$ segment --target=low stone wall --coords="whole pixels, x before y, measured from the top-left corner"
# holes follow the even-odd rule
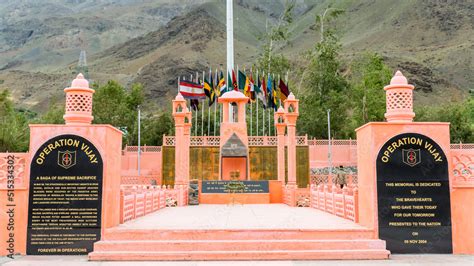
[[[356,222],[358,222],[358,214],[357,205],[358,199],[358,192],[357,187],[351,186],[344,186],[342,189],[334,184],[330,185],[326,184],[322,184],[318,185],[311,185],[310,190],[310,194],[311,198],[310,203],[311,207],[324,211],[349,220]]]
[[[187,190],[185,186],[177,186],[174,188],[163,186],[137,186],[121,185],[120,202],[120,223],[124,223],[159,210],[166,207],[173,207],[186,205],[187,200]]]

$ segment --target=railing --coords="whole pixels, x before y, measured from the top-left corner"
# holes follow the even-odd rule
[[[358,182],[357,174],[341,174],[337,175],[319,174],[315,174],[311,173],[310,176],[310,184],[314,185],[327,184],[343,184],[347,186],[351,186],[352,187],[357,186]]]
[[[294,207],[294,206],[299,207],[309,207],[310,205],[310,197],[309,188],[297,188],[293,186],[288,185],[284,185],[282,190],[283,194],[283,201],[286,205]]]
[[[122,175],[121,178],[121,185],[161,185],[161,172],[160,174],[154,175],[139,176],[135,175]]]
[[[468,149],[474,150],[474,143],[458,143],[456,144],[450,144],[450,148],[453,149],[466,149],[470,150]]]
[[[321,185],[311,185],[310,190],[310,203],[311,207],[324,211],[349,220],[356,222],[358,222],[358,208],[357,210],[358,202],[358,192],[357,187],[346,186],[341,189],[339,186],[334,185],[319,184]]]
[[[336,139],[332,139],[331,141],[331,145],[336,146],[355,146],[357,145],[357,141],[352,139],[346,140]],[[308,140],[308,145],[313,145],[328,146],[329,142],[328,140],[315,139],[312,139]]]
[[[249,136],[248,139],[248,145],[251,146],[276,146],[278,143],[277,137],[275,136]]]
[[[180,201],[186,201],[187,189],[183,186],[173,189],[169,187],[151,186],[133,186],[121,185],[120,202],[120,223],[124,223],[131,220],[138,218],[166,207],[171,207],[178,206]],[[180,199],[180,194],[182,198]]]
[[[310,192],[308,188],[299,188],[295,190],[295,206],[298,207],[310,207]]]
[[[220,146],[220,136],[190,136],[190,146]],[[249,146],[278,146],[278,140],[277,136],[248,136],[248,142]],[[163,146],[175,146],[176,141],[174,136],[163,136]],[[308,145],[308,141],[307,136],[296,136],[296,145],[301,146]]]
[[[219,146],[220,144],[220,136],[191,136],[190,139],[190,146]]]
[[[175,146],[175,137],[173,136],[163,136],[163,146]]]
[[[304,146],[308,145],[307,135],[303,136],[296,136],[296,145],[299,146]]]
[[[453,166],[453,188],[470,188],[474,187],[474,144],[451,144],[451,154]],[[456,145],[454,149],[452,145]]]
[[[142,153],[149,152],[161,152],[161,146],[148,146],[144,145],[146,146],[140,146],[140,150]],[[126,146],[123,151],[124,152],[138,152],[138,146]]]
[[[26,189],[27,187],[28,173],[29,161],[29,153],[10,153],[0,153],[0,189],[8,189],[8,182],[11,182],[11,176],[13,176],[13,184],[15,189]],[[9,174],[9,168],[11,169],[13,166],[13,174]]]

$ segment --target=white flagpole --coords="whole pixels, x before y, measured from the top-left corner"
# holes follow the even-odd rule
[[[140,105],[137,106],[138,112],[138,147],[137,160],[138,176],[142,175],[141,174],[141,137],[140,139],[141,131],[141,114]]]
[[[274,102],[274,96],[276,96],[276,89],[273,85],[274,82],[275,84],[275,77],[273,73],[272,75],[272,85],[271,83],[272,89],[272,97],[273,101],[272,103],[272,107],[269,111],[269,119],[268,117],[269,123],[269,136],[271,136],[271,121],[270,116],[271,118],[272,111],[274,111],[274,106],[273,108]]]
[[[194,126],[195,128],[195,132],[194,136],[197,136],[197,128],[198,122],[197,118],[199,109],[198,110],[199,106],[197,104],[195,112],[195,122]],[[191,82],[194,82],[193,76],[191,73]],[[193,87],[193,91],[194,93],[194,89]],[[198,103],[199,105],[199,102]]]
[[[202,103],[202,108],[201,123],[201,136],[205,135],[204,134],[204,130],[203,132],[204,128],[203,126],[204,120],[204,104],[205,100],[203,98]],[[203,72],[203,77],[202,75],[203,81],[204,83],[205,71],[203,71]],[[199,79],[198,78],[197,83],[199,83]]]
[[[233,36],[233,0],[227,0],[226,3],[226,17],[227,21],[226,25],[227,52],[227,76],[232,71],[234,64],[234,57]],[[226,82],[227,87],[227,91],[229,88],[229,84],[230,83]]]
[[[214,130],[213,134],[215,137],[216,133],[216,112],[218,101],[215,101],[214,108]],[[217,84],[219,84],[217,71],[217,67],[216,70],[216,76],[215,74]],[[220,94],[220,89],[218,85],[217,87],[219,91]],[[216,99],[218,99],[217,96]],[[215,93],[217,93],[216,91]]]
[[[259,134],[258,131],[259,133],[258,128],[258,117],[259,119],[258,114],[258,95],[256,98],[256,133],[257,137]],[[257,71],[257,79],[259,79],[258,72],[258,68]],[[259,80],[257,80],[257,85],[259,82]],[[260,91],[260,88],[259,89]]]
[[[263,126],[262,135],[265,136],[265,123],[266,125],[265,116],[265,108],[262,113],[263,113],[262,116],[263,116],[262,119],[263,122],[262,123]]]
[[[197,121],[196,128],[196,136],[200,136],[198,135],[199,131],[199,106],[201,99],[198,99],[198,108],[196,118],[196,123]],[[199,84],[199,72],[196,71],[196,84]],[[202,125],[202,120],[201,123]]]
[[[289,91],[289,86],[288,82],[289,74],[289,70],[287,70],[286,77],[285,78],[285,82],[288,89],[288,93]]]
[[[281,106],[281,87],[280,90],[278,94],[279,98],[279,106]],[[278,74],[278,82],[277,80],[278,84],[277,82],[278,85],[276,86],[279,86],[280,76],[280,74]]]
[[[253,105],[251,97],[252,97],[252,91],[250,91],[250,135],[252,136],[253,131],[252,128],[252,123],[253,119],[252,114],[252,108],[253,110],[252,105]],[[251,66],[250,74],[253,79],[253,77],[252,68]],[[254,87],[254,84],[253,85]],[[255,92],[255,89],[254,90]]]
[[[210,106],[208,103],[208,129],[207,136],[210,136],[210,114],[211,116],[210,111]],[[212,75],[212,71],[210,67],[209,72],[209,82],[210,82]],[[212,96],[212,90],[213,92],[214,88],[210,88],[210,93]],[[210,100],[211,100],[209,97],[208,101],[210,104]]]
[[[271,111],[272,110],[268,109],[268,136],[271,136],[270,119]]]

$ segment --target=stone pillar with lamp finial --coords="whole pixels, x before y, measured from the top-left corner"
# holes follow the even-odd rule
[[[374,238],[380,238],[387,241],[387,248],[398,253],[419,253],[427,247],[432,247],[431,253],[474,253],[474,243],[468,240],[467,235],[474,235],[474,228],[465,223],[465,217],[472,216],[472,209],[466,208],[464,203],[470,201],[469,190],[451,189],[456,187],[450,162],[450,123],[438,122],[414,122],[414,86],[410,84],[401,71],[396,71],[389,84],[384,87],[386,95],[386,103],[385,122],[370,122],[356,129],[357,139],[357,184],[358,192],[357,215],[359,224],[374,231]],[[435,223],[439,222],[444,226],[437,228],[421,228],[414,226],[396,226],[396,234],[392,233],[394,229],[390,224],[394,217],[406,217],[397,222],[411,222],[411,210],[406,211],[402,209],[396,210],[392,208],[402,205],[396,198],[413,198],[422,196],[430,199],[430,204],[446,211],[439,211],[430,222]],[[406,244],[404,239],[420,238],[426,241],[424,245]],[[408,184],[420,184],[419,187],[390,187],[400,180]],[[435,187],[422,187],[426,182],[439,184]],[[442,240],[433,238],[439,231],[443,231]],[[418,230],[423,232],[418,235]]]
[[[398,70],[391,80],[390,85],[385,86],[384,89],[386,92],[386,110],[385,117],[387,120],[387,122],[412,122],[415,115],[413,111],[413,95],[414,85],[409,84],[405,76]]]
[[[94,89],[89,88],[89,83],[84,77],[81,72],[72,82],[71,86],[63,90],[66,94],[65,114],[63,117],[65,121],[66,125],[90,125],[93,119],[92,109]]]
[[[174,184],[175,188],[180,187],[184,189],[179,190],[179,193],[187,193],[187,188],[189,181],[189,141],[187,140],[189,137],[189,111],[186,105],[186,101],[182,95],[179,93],[172,102],[173,104],[173,109],[172,113],[175,124],[175,180]],[[185,201],[185,195],[178,195],[178,206],[183,206],[188,204]]]
[[[120,202],[121,169],[122,149],[122,132],[113,126],[109,125],[92,124],[93,118],[93,99],[94,89],[89,87],[89,83],[82,74],[78,74],[69,87],[63,89],[66,95],[64,120],[66,124],[30,124],[30,173],[29,202],[34,202],[30,199],[38,196],[33,188],[39,182],[38,176],[50,175],[56,178],[67,177],[77,177],[77,179],[64,179],[73,188],[78,182],[79,178],[87,178],[91,188],[96,186],[98,197],[88,198],[82,202],[78,198],[74,204],[65,204],[61,207],[78,213],[77,216],[85,215],[82,209],[76,207],[84,204],[95,211],[90,218],[90,240],[84,241],[72,241],[71,245],[59,245],[57,249],[73,247],[87,251],[81,254],[86,254],[92,251],[93,243],[102,238],[106,229],[117,226],[120,222],[122,212]],[[25,213],[19,215],[23,220],[34,213],[33,209],[41,210],[42,205],[35,204],[28,206],[28,200],[23,204],[29,208],[21,208]],[[71,230],[62,233],[71,234],[71,239],[80,238],[79,234],[84,234],[83,228],[72,226]],[[39,248],[29,243],[26,254],[37,254]],[[73,190],[66,189],[63,193],[66,198],[72,197]],[[29,231],[32,225],[25,226],[25,236],[35,231]],[[47,181],[41,181],[43,186],[50,186],[55,185]],[[26,243],[18,243],[18,246],[27,246]],[[18,239],[29,239],[32,235]],[[22,254],[26,253],[21,249]]]
[[[299,114],[299,106],[298,108],[299,101],[295,97],[293,93],[290,94],[284,103],[285,118],[287,129],[287,139],[288,163],[287,161],[288,169],[288,178],[286,186],[286,193],[290,193],[289,202],[285,203],[291,206],[296,206],[295,192],[297,188],[296,171],[296,124]]]

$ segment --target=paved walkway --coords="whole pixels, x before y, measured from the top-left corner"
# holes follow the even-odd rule
[[[377,265],[400,266],[416,266],[420,265],[425,266],[447,266],[470,266],[474,265],[474,256],[458,255],[392,255],[391,259],[382,261],[235,261],[195,262],[88,262],[86,256],[29,256],[17,258],[13,260],[6,258],[0,258],[0,265],[5,266],[97,266],[123,266],[127,265],[138,266],[183,266],[187,265],[196,266],[202,266],[206,265],[217,266],[223,265],[228,266],[268,266],[307,266],[312,265],[335,266],[354,266]]]
[[[290,207],[284,204],[258,204],[236,205],[222,205],[202,204],[204,205],[169,208],[166,208],[132,221],[126,223],[119,226],[121,228],[146,229],[361,229],[364,228],[351,221],[311,208],[300,208]]]

